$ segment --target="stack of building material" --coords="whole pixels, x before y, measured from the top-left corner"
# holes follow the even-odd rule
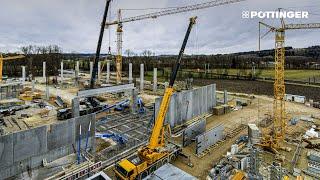
[[[293,175],[296,177],[301,175],[301,169],[295,168],[293,170]]]
[[[226,104],[223,105],[214,107],[213,108],[213,115],[221,115],[226,114],[230,112],[231,112],[231,106]]]
[[[245,157],[241,159],[241,168],[240,166],[241,170],[246,170],[248,167],[249,162],[248,164],[249,157]]]
[[[312,115],[308,116],[300,116],[300,120],[310,122],[314,122],[314,119],[310,116]]]
[[[312,138],[318,138],[319,137],[318,132],[316,132],[314,128],[310,128],[312,129],[307,130],[305,134],[307,137]]]
[[[312,150],[310,150],[309,152],[308,150],[307,156],[309,160],[308,163],[308,168],[305,172],[307,171],[308,173],[306,174],[309,174],[315,177],[320,177],[319,175],[320,173],[320,153],[316,151]]]
[[[233,144],[231,147],[231,154],[234,155],[238,153],[239,149],[237,144]]]
[[[307,156],[309,160],[318,162],[319,164],[320,162],[320,152],[314,151],[315,150],[310,150],[309,152],[308,150]]]
[[[260,142],[261,132],[259,128],[258,128],[256,124],[250,124],[249,122],[248,127],[248,132],[249,142],[252,144],[258,144]]]
[[[228,105],[222,105],[222,106],[224,110],[224,114],[230,113],[231,111],[231,107]]]
[[[220,106],[215,106],[217,107],[213,107],[213,115],[223,115],[224,113],[224,107]]]
[[[291,101],[293,102],[302,103],[304,104],[306,100],[306,97],[305,96],[295,95],[289,94],[285,94],[285,100],[288,101],[292,102]]]

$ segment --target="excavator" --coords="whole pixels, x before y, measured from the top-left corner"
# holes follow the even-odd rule
[[[180,154],[182,150],[180,146],[171,142],[165,142],[165,133],[167,129],[170,129],[169,126],[165,126],[164,123],[165,118],[168,108],[171,97],[174,91],[173,87],[179,69],[181,64],[181,60],[192,28],[196,21],[197,17],[191,17],[187,31],[184,38],[182,46],[170,77],[169,86],[165,90],[163,98],[161,102],[159,111],[157,115],[155,123],[153,127],[149,142],[146,146],[144,146],[138,150],[137,155],[130,158],[120,160],[115,166],[114,172],[117,179],[124,180],[142,179],[153,172],[164,164],[169,162],[173,160]]]

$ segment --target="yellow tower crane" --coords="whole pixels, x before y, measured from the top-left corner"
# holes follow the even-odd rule
[[[7,57],[4,58],[2,54],[0,52],[0,82],[2,82],[3,74],[3,61],[10,60],[21,59],[25,57],[26,56],[20,55],[15,56]]]
[[[260,26],[263,25],[269,29],[264,36],[270,32],[275,32],[275,64],[274,71],[275,69],[274,80],[274,93],[273,112],[273,116],[274,116],[272,133],[268,134],[264,133],[260,145],[263,147],[269,148],[273,151],[277,153],[280,147],[280,143],[284,140],[286,132],[286,128],[287,124],[286,118],[285,103],[284,99],[285,93],[285,79],[284,75],[285,69],[284,71],[285,61],[285,31],[289,30],[300,29],[313,29],[320,28],[320,23],[296,24],[285,24],[283,19],[281,19],[281,27],[277,28],[262,22],[259,22],[259,51],[260,49],[260,38],[261,40],[260,31]]]
[[[161,16],[165,16],[170,15],[197,10],[202,9],[229,4],[240,2],[246,0],[212,0],[207,2],[179,7],[169,8],[162,11],[145,14],[126,18],[122,18],[122,10],[125,10],[123,9],[119,9],[117,13],[118,13],[116,21],[108,22],[106,24],[106,29],[109,26],[113,25],[117,25],[116,31],[117,35],[117,45],[116,66],[116,81],[118,84],[121,83],[122,63],[122,47],[123,23],[125,23],[142,20],[149,19],[153,19]]]
[[[118,16],[117,33],[117,47],[116,64],[116,80],[117,84],[119,84],[121,83],[122,73],[122,34],[123,30],[122,30],[121,13],[121,9],[119,9],[118,12]]]

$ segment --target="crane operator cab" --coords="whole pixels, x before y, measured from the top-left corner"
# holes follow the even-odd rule
[[[126,159],[123,160],[117,164],[116,165],[115,167],[116,171],[115,171],[117,174],[117,179],[128,179],[133,175],[135,167],[136,166],[131,163],[131,162]]]
[[[117,179],[126,180],[136,179],[138,176],[138,179],[142,179],[148,175],[147,171],[144,172],[146,173],[142,172],[147,169],[147,165],[146,162],[142,161],[138,156],[133,156],[133,157],[126,159],[121,160],[120,162],[115,165],[114,173],[115,171],[117,178]]]

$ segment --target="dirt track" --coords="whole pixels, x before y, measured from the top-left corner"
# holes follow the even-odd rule
[[[213,79],[195,79],[194,81],[195,85],[205,85],[209,84],[216,83],[217,89],[218,90],[225,90],[232,92],[237,92],[250,94],[265,95],[272,96],[273,94],[273,82],[258,81],[240,80],[235,80]],[[313,99],[315,101],[320,101],[320,89],[319,87],[315,87],[300,85],[287,84],[286,87],[286,93],[288,94],[292,94],[306,96],[308,100],[309,99]]]
[[[241,124],[257,123],[267,115],[272,113],[273,99],[272,97],[260,96],[256,96],[248,106],[242,109],[237,111],[233,111],[230,113],[218,116],[212,116],[206,119],[206,128],[207,130],[220,124],[224,125],[226,131],[233,129]],[[195,144],[192,144],[184,148],[182,152],[189,156],[190,156],[191,161],[194,165],[194,167],[190,167],[186,164],[186,160],[179,159],[172,164],[201,180],[205,180],[208,172],[219,159],[229,151],[231,146],[235,141],[241,134],[247,134],[247,129],[243,130],[232,138],[219,146],[208,154],[202,158],[198,158],[195,154]],[[294,103],[290,102],[286,102],[286,111],[288,115],[288,120],[292,117],[298,117],[302,115],[319,115],[320,111],[317,109],[308,107],[302,104]],[[310,128],[310,124],[300,121],[299,125],[293,126],[288,126],[288,135],[297,134],[294,132],[304,133],[306,129]],[[306,156],[301,156],[296,166],[301,169],[306,168]],[[287,159],[291,160],[294,150],[289,153],[285,154]],[[284,166],[288,168],[291,162],[287,162]],[[273,161],[274,159],[269,156],[265,156]],[[229,98],[233,98],[233,96],[229,96]],[[306,154],[305,151],[302,153]],[[293,149],[296,147],[292,147]]]

